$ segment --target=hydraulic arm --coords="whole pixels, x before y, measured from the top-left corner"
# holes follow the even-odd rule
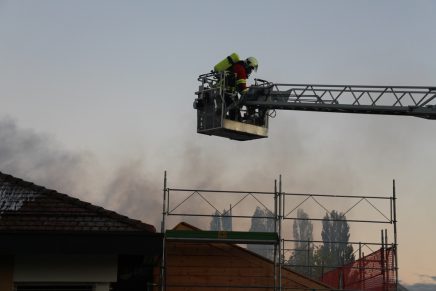
[[[193,106],[197,111],[197,133],[221,136],[237,140],[248,140],[268,137],[268,118],[274,116],[274,110],[298,110],[328,112],[413,116],[428,119],[436,120],[436,87],[424,86],[378,86],[344,85],[285,84],[273,83],[257,78],[246,95],[241,96],[226,82],[232,78],[226,71],[220,74],[212,73],[201,75],[198,79],[201,83]]]
[[[428,119],[436,119],[436,87],[414,86],[371,86],[349,85],[325,85],[303,84],[276,84],[261,80],[256,80],[256,84],[252,88],[244,100],[241,100],[241,105],[252,107],[267,109],[300,110],[353,113],[396,115],[406,115],[420,117]]]

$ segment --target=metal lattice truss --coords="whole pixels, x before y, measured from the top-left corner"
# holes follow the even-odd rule
[[[317,198],[340,199],[352,199],[357,201],[349,207],[345,209],[340,211],[344,215],[346,215],[359,205],[365,204],[367,208],[368,206],[367,212],[369,211],[368,209],[373,209],[379,216],[381,220],[377,219],[347,219],[348,222],[378,223],[384,223],[389,224],[393,223],[392,208],[392,203],[393,201],[391,197],[362,196],[346,196],[318,194],[299,194],[283,193],[284,196],[291,197],[300,197],[304,198],[300,203],[296,203],[294,207],[288,212],[284,212],[283,219],[300,220],[301,219],[292,215],[301,207],[311,201],[326,213],[330,213],[333,209],[329,209]],[[376,201],[382,201],[380,200],[389,201],[390,215],[381,210],[376,204]],[[318,221],[322,221],[324,218],[312,218],[309,220]]]
[[[259,218],[276,219],[275,214],[274,216],[275,211],[263,201],[259,196],[270,196],[266,199],[271,200],[269,204],[274,204],[274,195],[278,195],[273,192],[254,192],[232,191],[206,190],[173,189],[167,188],[168,193],[172,193],[171,196],[179,195],[183,198],[175,203],[172,203],[168,198],[166,209],[167,215],[180,216],[187,216],[210,217],[216,216],[213,211],[221,216],[230,216],[236,218],[253,218],[253,215],[230,215],[234,210],[246,206],[249,200],[254,201],[254,207],[259,206],[267,211],[272,216],[260,216],[254,218]],[[223,195],[223,194],[238,195],[238,199],[234,201],[234,204],[231,204],[229,209],[225,210],[220,210],[216,202],[213,201],[214,196]],[[192,210],[179,210],[184,205],[192,205],[195,199],[202,202],[203,204],[207,206],[206,213],[202,212],[202,213],[195,212],[192,207],[188,207]],[[197,204],[194,208],[198,208],[199,205]]]
[[[222,216],[230,216],[234,218],[251,218],[255,217],[251,213],[247,213],[247,207],[252,209],[258,206],[267,211],[271,215],[254,218],[263,218],[285,220],[305,220],[296,216],[297,210],[310,202],[316,206],[323,213],[329,213],[334,209],[330,209],[326,202],[331,201],[336,205],[335,201],[339,199],[343,201],[347,200],[353,203],[343,209],[335,209],[345,215],[350,213],[359,206],[364,207],[366,216],[355,219],[347,219],[348,222],[383,224],[392,224],[395,220],[393,213],[393,207],[394,200],[392,197],[370,196],[333,195],[323,194],[303,194],[280,192],[256,192],[208,190],[176,189],[167,188],[168,197],[164,211],[167,215],[172,216],[212,217],[217,215]],[[224,199],[225,195],[228,197],[235,196],[238,198],[233,199],[229,209],[220,210],[217,201]],[[323,221],[324,217],[311,217],[310,221]],[[246,211],[239,215],[233,211],[238,209]],[[380,208],[380,203],[383,203],[383,209]],[[372,217],[368,216],[372,209]],[[290,203],[290,199],[296,199]]]
[[[244,105],[260,108],[273,109],[296,110],[354,113],[398,115],[403,115],[414,116],[429,119],[436,119],[436,87],[402,86],[372,86],[350,85],[325,85],[303,84],[290,84],[272,83],[262,80],[257,79],[252,91],[244,101]]]

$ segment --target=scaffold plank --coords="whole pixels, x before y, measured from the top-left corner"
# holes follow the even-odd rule
[[[278,242],[278,234],[273,232],[254,232],[232,231],[201,231],[179,230],[167,230],[165,234],[167,240],[175,240],[198,241],[202,241],[236,243],[268,244],[273,244]]]

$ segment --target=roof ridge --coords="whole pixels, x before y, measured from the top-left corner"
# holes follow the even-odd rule
[[[130,218],[124,215],[118,213],[93,204],[57,191],[52,189],[47,188],[22,179],[13,176],[9,174],[6,174],[0,171],[0,181],[9,181],[16,185],[22,186],[36,191],[40,195],[46,195],[52,198],[60,200],[71,203],[75,205],[97,213],[126,224],[130,226],[151,232],[157,232],[154,226],[143,222],[139,220]]]

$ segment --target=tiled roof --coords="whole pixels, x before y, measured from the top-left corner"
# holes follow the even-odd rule
[[[127,217],[58,192],[57,191],[48,189],[9,175],[0,172],[0,232],[33,232],[37,231],[46,232],[76,232],[80,233],[97,232],[146,232],[155,233],[154,226]]]

